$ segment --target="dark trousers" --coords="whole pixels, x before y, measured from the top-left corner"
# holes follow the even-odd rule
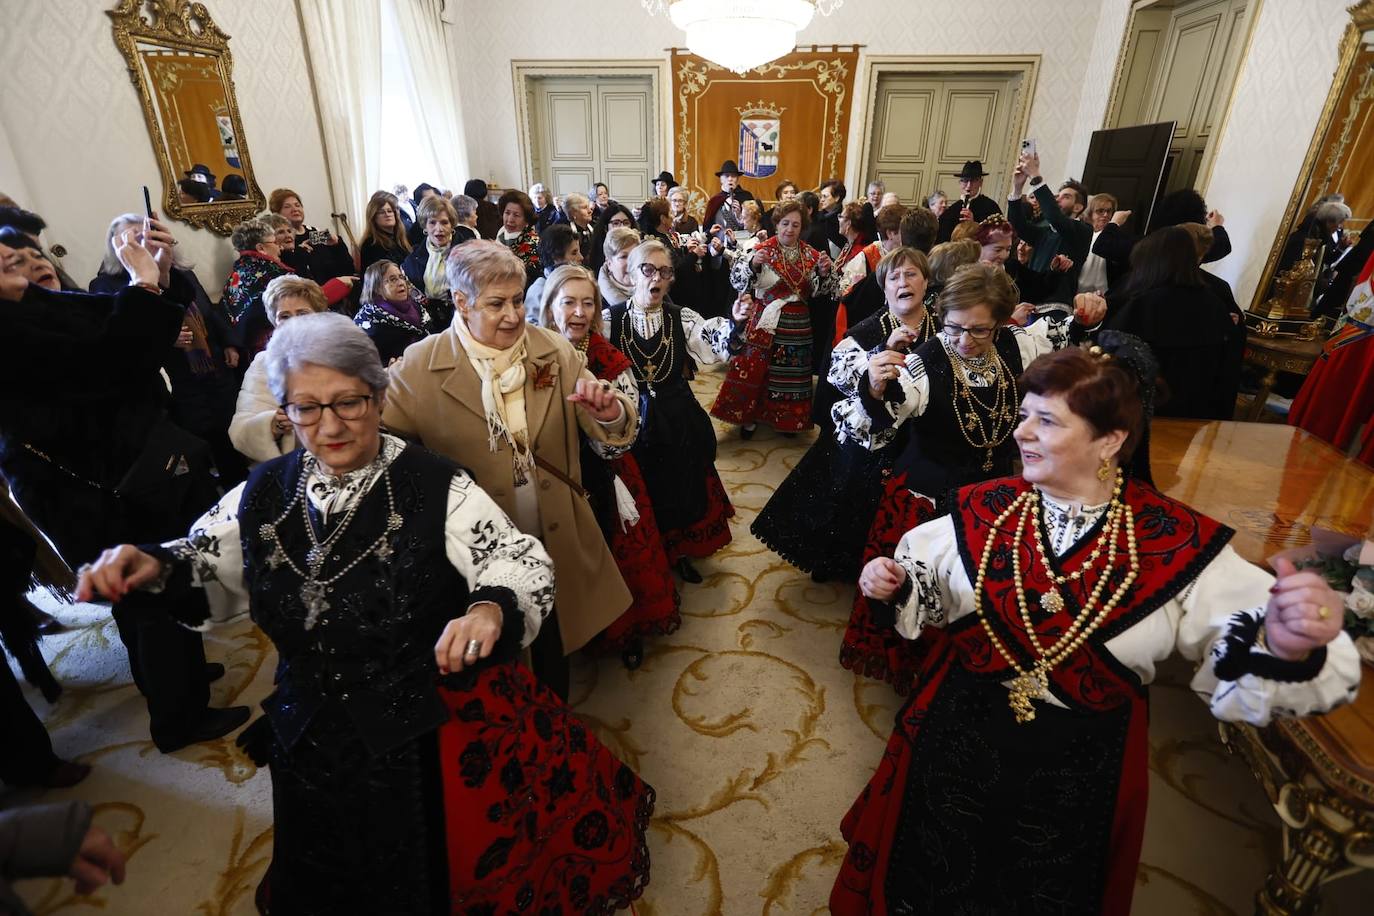
[[[50,740],[42,723],[27,702],[6,659],[0,653],[0,721],[4,725],[0,731],[5,749],[0,754],[0,780],[12,786],[37,784],[45,779],[60,762],[55,754]]]
[[[556,608],[544,621],[536,638],[530,646],[531,665],[534,675],[561,699],[566,701],[569,695],[570,683],[570,667],[563,649]]]
[[[155,741],[173,738],[194,724],[207,708],[209,689],[205,676],[206,659],[201,634],[177,624],[167,614],[169,602],[205,601],[203,594],[197,591],[179,596],[134,592],[114,607],[113,616],[128,654],[131,672],[136,686],[147,701],[150,718],[150,731]]]

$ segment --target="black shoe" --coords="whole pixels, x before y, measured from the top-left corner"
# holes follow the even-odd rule
[[[622,661],[626,669],[630,671],[635,671],[642,665],[644,654],[644,647],[642,639],[636,639],[622,651],[621,655]]]
[[[702,582],[702,577],[698,570],[694,567],[688,558],[682,557],[675,565],[676,570],[684,582],[691,584],[698,584]]]
[[[741,426],[739,432],[740,438],[744,440],[748,440],[752,439],[756,431],[756,427],[748,426]]]
[[[224,676],[226,672],[225,666],[220,663],[207,663],[205,667],[205,678],[207,683],[215,682]]]
[[[209,741],[225,736],[242,726],[250,716],[249,706],[234,706],[225,708],[207,708],[197,722],[185,731],[168,735],[154,736],[154,743],[161,752],[165,754],[180,750],[192,744]]]

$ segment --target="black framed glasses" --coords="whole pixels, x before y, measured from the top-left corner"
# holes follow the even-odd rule
[[[294,403],[290,402],[282,405],[283,410],[292,422],[300,426],[312,426],[318,424],[322,418],[325,409],[332,410],[339,419],[344,421],[357,420],[366,415],[373,395],[349,395],[328,403],[316,403],[310,402]]]
[[[656,276],[659,280],[670,281],[675,277],[675,271],[673,267],[669,266],[657,268],[649,264],[640,264],[638,267],[640,274],[647,278],[652,279]]]
[[[951,323],[945,323],[942,327],[943,332],[953,339],[965,334],[976,340],[988,339],[995,331],[996,327],[966,327]]]
[[[621,227],[627,228],[631,225],[631,221],[629,219],[622,217],[614,218],[608,221],[608,226],[612,228]]]

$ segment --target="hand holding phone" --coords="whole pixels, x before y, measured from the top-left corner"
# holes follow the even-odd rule
[[[1021,141],[1021,154],[1028,157],[1033,156],[1038,157],[1038,152],[1037,141],[1032,138],[1026,138]]]

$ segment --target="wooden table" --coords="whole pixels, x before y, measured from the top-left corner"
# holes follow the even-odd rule
[[[1281,371],[1305,376],[1309,371],[1322,351],[1324,340],[1301,340],[1294,338],[1264,337],[1250,329],[1247,333],[1244,361],[1267,370],[1261,380],[1259,389],[1245,412],[1245,420],[1258,421],[1263,414],[1268,397]]]
[[[1233,545],[1248,560],[1259,563],[1280,550],[1310,543],[1310,528],[1318,526],[1358,536],[1366,535],[1374,518],[1374,470],[1349,459],[1323,441],[1291,426],[1271,424],[1158,420],[1151,429],[1151,456],[1156,484],[1166,493],[1236,529]],[[1221,724],[1222,740],[1252,768],[1284,824],[1284,855],[1256,896],[1256,913],[1266,916],[1306,916],[1317,911],[1321,882],[1374,864],[1374,670],[1366,664],[1357,701],[1324,716],[1281,720],[1262,730],[1236,723]]]

